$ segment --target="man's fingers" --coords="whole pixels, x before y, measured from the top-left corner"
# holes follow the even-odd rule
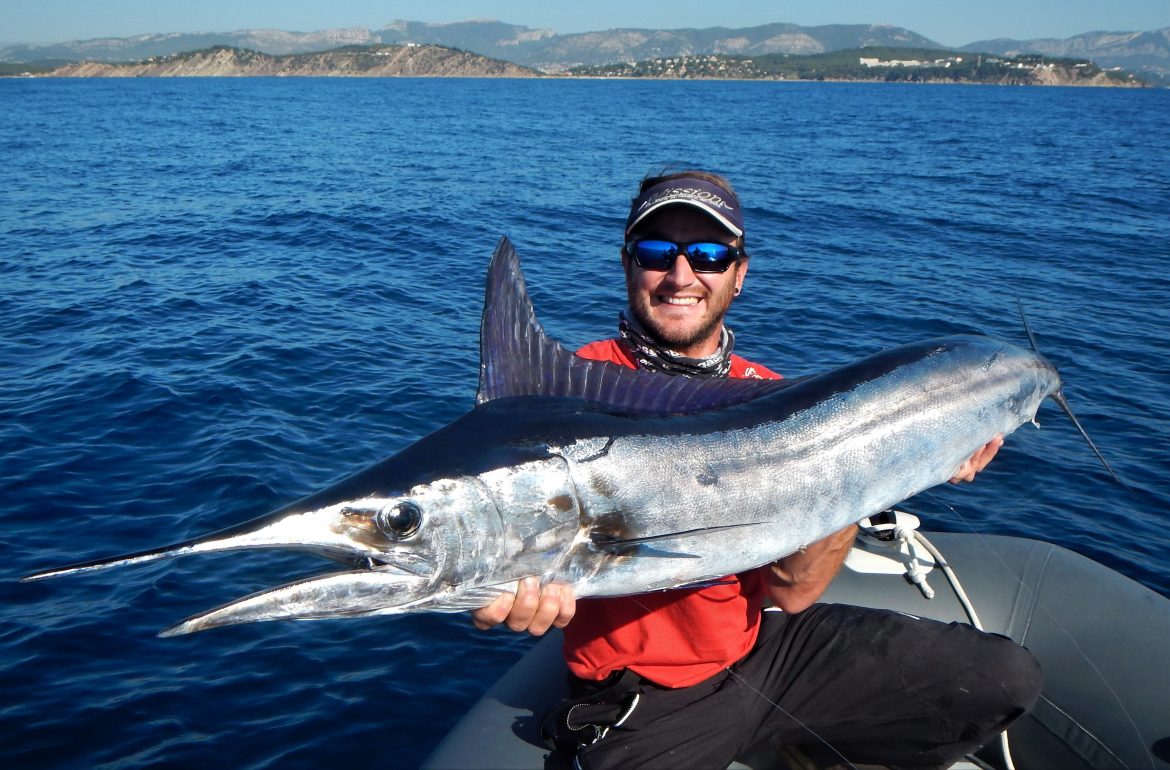
[[[977,473],[985,469],[1003,445],[1004,439],[1002,435],[997,435],[992,440],[982,447],[970,458],[962,464],[949,481],[952,483],[967,482],[973,481]]]
[[[478,630],[487,630],[494,627],[505,620],[512,608],[516,596],[511,593],[503,593],[495,598],[491,604],[472,612],[472,623]]]
[[[561,628],[566,627],[575,614],[575,595],[571,587],[565,586],[560,591],[560,602],[557,616],[553,623],[554,627]]]
[[[547,632],[550,627],[563,628],[568,625],[575,613],[575,596],[571,586],[555,584],[545,585],[541,593],[538,607],[527,629],[529,633],[535,636],[540,636]]]
[[[527,632],[535,636],[541,636],[552,627],[564,628],[575,615],[575,596],[570,586],[550,583],[542,588],[538,578],[530,577],[520,580],[514,593],[502,594],[494,599],[492,603],[471,613],[473,625],[480,630],[487,630],[501,623],[516,632]]]
[[[561,594],[560,587],[555,584],[549,584],[541,591],[537,608],[526,629],[532,636],[541,636],[550,628],[557,619],[560,613],[561,601]]]
[[[519,582],[514,602],[504,622],[509,629],[516,632],[527,631],[539,607],[540,591],[539,579],[532,577],[526,577]]]
[[[975,472],[972,467],[972,463],[969,459],[961,465],[954,475],[949,480],[950,483],[970,482],[974,480]]]

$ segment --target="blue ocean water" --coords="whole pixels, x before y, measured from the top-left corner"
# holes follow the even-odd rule
[[[28,585],[16,579],[37,569],[159,545],[231,525],[301,496],[399,449],[470,408],[477,379],[477,330],[485,265],[499,236],[517,245],[538,313],[549,332],[572,346],[612,333],[623,296],[617,255],[625,209],[641,175],[668,165],[698,165],[727,172],[745,201],[751,274],[730,319],[741,353],[789,374],[814,373],[886,347],[944,333],[976,332],[1023,341],[1015,302],[1022,301],[1043,351],[1062,369],[1070,402],[1129,487],[1114,485],[1054,406],[1041,410],[1041,431],[1024,426],[974,485],[936,490],[908,504],[934,529],[1025,535],[1064,544],[1170,596],[1170,480],[1164,450],[1170,443],[1170,205],[1170,91],[853,84],[598,81],[193,79],[189,80],[0,80],[0,716],[2,768],[415,767],[460,714],[530,643],[507,632],[477,633],[463,615],[253,625],[161,640],[156,631],[191,613],[323,567],[311,556],[264,553],[213,555]]]

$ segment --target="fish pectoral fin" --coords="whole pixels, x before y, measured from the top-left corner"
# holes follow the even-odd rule
[[[638,556],[668,558],[681,558],[696,559],[701,557],[697,554],[662,549],[643,543],[632,543],[620,541],[615,543],[601,544],[594,544],[597,548],[613,555],[624,556]]]
[[[594,547],[618,555],[628,555],[636,550],[637,555],[656,556],[675,558],[699,558],[696,554],[667,551],[651,547],[651,544],[664,541],[696,537],[734,529],[757,526],[769,522],[749,522],[698,528],[674,532],[626,538],[621,538],[605,532],[592,532],[589,537]]]
[[[735,585],[740,581],[734,576],[726,576],[728,577],[717,578],[689,583],[676,587],[679,589],[687,590],[707,588],[722,585]],[[663,589],[666,590],[675,590],[673,589]]]
[[[499,584],[462,588],[434,595],[418,605],[420,609],[442,612],[454,612],[471,611],[485,607],[502,594],[515,592],[518,584],[514,581]]]

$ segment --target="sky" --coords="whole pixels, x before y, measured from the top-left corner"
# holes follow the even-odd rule
[[[304,32],[341,27],[361,27],[376,30],[397,19],[437,23],[488,18],[535,28],[547,28],[561,34],[624,27],[656,28],[749,27],[776,21],[809,26],[828,24],[887,24],[908,28],[941,44],[954,46],[994,38],[1064,38],[1091,31],[1144,31],[1170,27],[1170,0],[977,0],[971,3],[952,0],[741,0],[729,3],[691,0],[592,0],[583,3],[551,0],[429,0],[425,2],[384,0],[121,0],[0,0],[0,43],[49,43],[103,37],[127,37],[141,34],[181,32],[221,32],[259,28]]]

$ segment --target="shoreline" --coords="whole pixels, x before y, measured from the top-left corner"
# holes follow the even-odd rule
[[[1135,79],[1128,82],[1103,81],[1036,82],[1032,83],[942,79],[900,80],[849,78],[795,78],[773,77],[745,78],[723,77],[650,77],[542,74],[534,75],[466,73],[440,74],[371,74],[332,72],[311,73],[171,74],[141,74],[137,73],[115,74],[37,73],[0,74],[0,80],[103,80],[238,79],[355,79],[378,80],[407,79],[541,80],[548,81],[560,80],[628,82],[641,81],[676,82],[783,83],[881,84],[895,86],[969,86],[1101,88],[1138,89],[1155,89],[1159,87]]]
[[[438,45],[390,45],[346,48],[303,54],[272,55],[253,50],[221,46],[129,62],[77,61],[22,69],[21,63],[0,64],[0,77],[34,78],[235,77],[446,77],[614,80],[695,81],[836,82],[1070,86],[1140,88],[1157,87],[1128,72],[1103,69],[1092,62],[1031,56],[1008,58],[963,55],[955,52],[931,60],[912,49],[858,49],[805,57],[769,56],[743,58],[706,55],[660,59],[593,68],[581,66],[548,71]]]

